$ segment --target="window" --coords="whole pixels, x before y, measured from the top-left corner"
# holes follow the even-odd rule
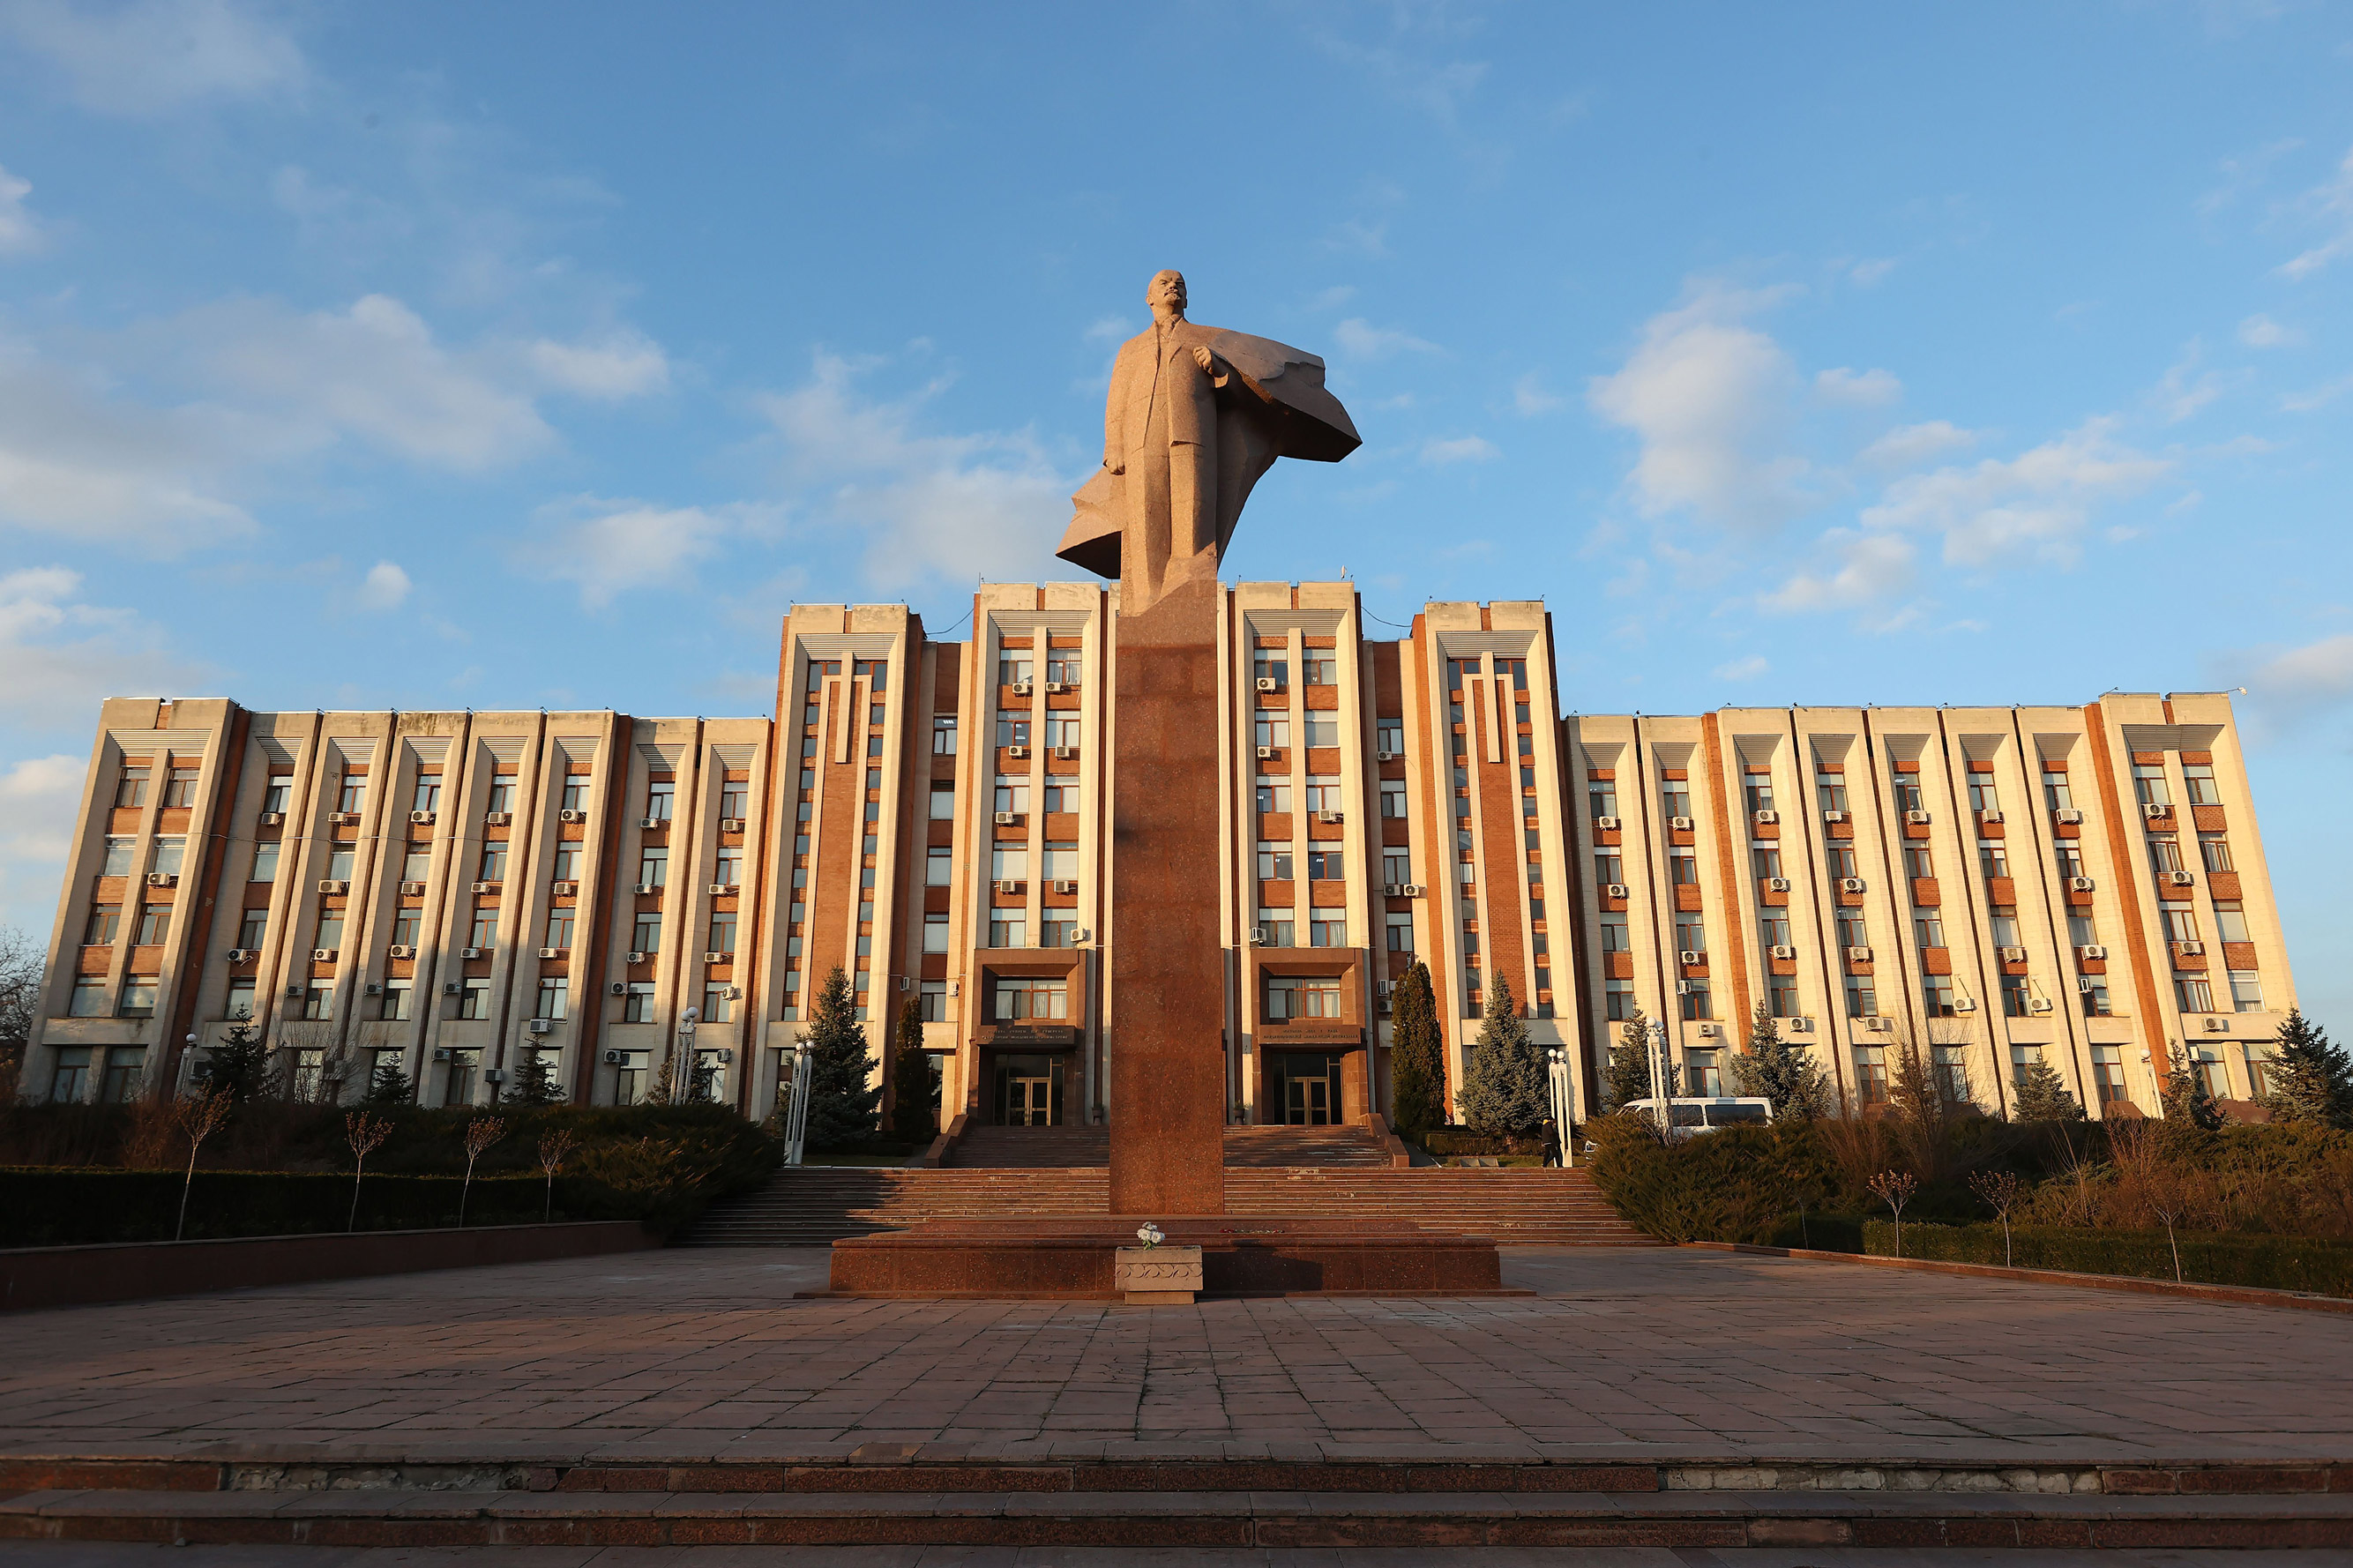
[[[1824,811],[1845,811],[1847,807],[1847,794],[1842,774],[1824,772],[1817,774],[1816,784],[1819,807]]]
[[[1768,974],[1766,978],[1768,1002],[1772,1016],[1777,1018],[1787,1018],[1799,1016],[1799,1001],[1796,976],[1781,974]]]
[[[946,993],[946,982],[943,980],[923,980],[919,984],[919,998],[922,1016],[926,1023],[944,1022]]]
[[[1892,773],[1892,793],[1894,808],[1901,813],[1925,809],[1925,801],[1916,769],[1899,768]]]
[[[432,812],[438,810],[438,799],[441,788],[441,778],[438,773],[420,773],[413,783],[411,811]]]
[[[1981,874],[1988,880],[2007,879],[2010,875],[2005,845],[2001,841],[1981,840],[1978,846]]]
[[[992,849],[990,880],[999,883],[1026,881],[1029,874],[1029,858],[1027,847],[998,847]]]
[[[1254,740],[1257,746],[1279,749],[1287,748],[1290,743],[1290,727],[1288,719],[1268,717],[1262,710],[1254,725]]]
[[[1915,940],[1922,949],[1941,949],[1947,945],[1942,926],[1940,910],[1932,909],[1915,911],[1914,919]]]
[[[668,850],[665,846],[641,846],[639,865],[637,880],[641,889],[661,889],[666,886],[667,875]]]
[[[1610,1021],[1623,1021],[1632,1016],[1635,1011],[1631,979],[1607,979],[1604,983],[1604,1007],[1605,1018]]]
[[[1311,947],[1342,947],[1347,945],[1345,911],[1335,909],[1311,909],[1309,928]]]
[[[2228,873],[2235,870],[2226,837],[2221,834],[2200,833],[2197,838],[2204,868],[2210,873]]]
[[[997,682],[1000,686],[1028,683],[1033,680],[1033,656],[1029,650],[1016,651],[1010,648],[1001,649],[997,662]]]
[[[1989,913],[1989,924],[1992,944],[1999,948],[2022,946],[2021,929],[2014,911],[2008,909],[1996,909]]]
[[[1617,797],[1613,780],[1589,780],[1588,785],[1589,813],[1594,818],[1619,816]]]
[[[134,944],[141,946],[161,945],[168,936],[172,912],[171,904],[148,903],[141,906]]]
[[[1853,1047],[1856,1088],[1859,1100],[1865,1106],[1885,1103],[1887,1098],[1887,1079],[1884,1047],[1858,1045]]]
[[[248,1020],[253,1017],[257,982],[252,977],[233,977],[229,983],[221,1016],[227,1021]]]
[[[1385,914],[1386,950],[1395,952],[1412,953],[1415,950],[1413,916],[1409,913],[1392,913]]]
[[[1760,811],[1775,809],[1773,788],[1769,774],[1750,774],[1746,776],[1743,788],[1746,809],[1752,814]]]
[[[2153,835],[2147,840],[2149,858],[2153,870],[2162,879],[2169,873],[2185,869],[2177,835]]]
[[[537,982],[536,1001],[533,1017],[544,1020],[559,1020],[567,1016],[568,1000],[568,978],[560,976],[543,976]]]
[[[1075,842],[1060,842],[1048,841],[1043,847],[1040,870],[1041,878],[1050,881],[1076,879],[1079,874],[1079,847]]]
[[[1050,715],[1045,721],[1046,727],[1045,742],[1050,746],[1059,748],[1075,748],[1082,743],[1082,721],[1077,715]]]
[[[142,807],[146,804],[151,772],[146,766],[124,767],[120,773],[113,803],[115,809],[132,809]]]
[[[575,910],[568,908],[556,908],[550,910],[547,919],[542,945],[567,953],[573,945]]]
[[[640,911],[634,914],[630,950],[650,955],[659,952],[660,945],[661,916],[659,911]]]
[[[2084,877],[2082,852],[2080,847],[2073,841],[2063,841],[2054,845],[2054,859],[2057,872],[2063,881]]]
[[[714,883],[730,888],[739,887],[743,879],[742,870],[744,853],[742,845],[723,845],[717,846],[713,865]]]
[[[2154,805],[2169,808],[2171,804],[2168,786],[2162,765],[2136,763],[2131,767],[2137,800],[2143,806]]]
[[[1412,880],[1409,851],[1404,848],[1384,848],[1382,859],[1383,881],[1385,885],[1410,885]]]
[[[340,950],[343,944],[345,919],[343,910],[324,910],[319,917],[314,936],[314,948],[332,952]]]
[[[129,1018],[151,1017],[154,1011],[158,981],[153,975],[133,976],[126,978],[116,1009],[116,1016]]]
[[[2211,983],[2205,976],[2179,976],[2175,981],[2179,1009],[2186,1013],[2212,1013],[2214,1009]]]
[[[1404,729],[1402,718],[1383,718],[1376,720],[1376,745],[1377,751],[1389,752],[1392,756],[1401,756],[1404,749],[1403,738]]]
[[[1269,1024],[1308,1018],[1340,1018],[1340,982],[1335,978],[1306,976],[1275,975],[1266,978],[1263,1015]]]
[[[489,1016],[490,982],[487,978],[467,979],[462,984],[458,1017],[462,1020],[486,1020]]]
[[[82,942],[84,946],[100,946],[111,945],[116,938],[121,911],[121,905],[100,904],[91,908],[86,925]]]
[[[1304,744],[1310,748],[1335,747],[1340,744],[1340,725],[1336,717],[1324,717],[1311,713],[1303,720]]]
[[[262,806],[263,812],[282,814],[289,809],[292,780],[290,776],[281,774],[269,777],[265,786]]]
[[[1405,781],[1401,780],[1380,780],[1379,784],[1379,812],[1384,818],[1403,819],[1408,816]]]
[[[1662,815],[1668,817],[1688,817],[1692,816],[1688,785],[1685,780],[1662,778],[1660,784]]]
[[[1027,815],[1029,808],[1029,784],[1027,779],[1017,775],[997,774],[992,787],[993,811],[999,814]]]
[[[1061,684],[1068,689],[1080,684],[1083,668],[1083,651],[1077,648],[1058,648],[1049,650],[1046,661],[1045,678],[1049,681]]]
[[[2183,768],[2185,790],[2189,802],[2193,805],[2211,805],[2220,804],[2220,797],[2216,786],[2211,764],[2185,764]]]
[[[419,847],[405,850],[403,858],[402,880],[419,882],[426,880],[430,876],[430,847]]]
[[[1845,978],[1845,993],[1847,1016],[1852,1018],[1867,1018],[1876,1016],[1875,986],[1872,975],[1850,975]]]
[[[1605,952],[1626,952],[1631,951],[1628,918],[1624,911],[1605,911],[1599,915],[1600,930],[1600,950]]]
[[[1825,847],[1825,860],[1827,875],[1833,881],[1855,878],[1858,874],[1856,851],[1850,846],[1833,844]]]
[[[2080,976],[2079,983],[2079,994],[2082,998],[2084,1011],[2086,1016],[2105,1017],[2113,1016],[2112,1005],[2105,975]]]
[[[1835,923],[1838,943],[1842,948],[1868,947],[1869,941],[1863,911],[1853,908],[1841,908],[1835,910]]]
[[[934,754],[951,756],[957,753],[957,717],[952,714],[934,714],[932,722],[932,751]]]
[[[707,1024],[725,1024],[733,1021],[733,987],[726,983],[712,982],[704,985],[701,1013],[701,1021]]]
[[[1678,886],[1696,886],[1698,881],[1696,852],[1691,846],[1671,847],[1668,852],[1669,880],[1672,884]]]
[[[1000,747],[1029,744],[1030,740],[1030,719],[1027,713],[1015,710],[998,710],[996,720],[996,744]]]
[[[1026,915],[1020,909],[991,909],[989,923],[989,945],[993,948],[1019,948],[1028,946]]]
[[[999,977],[994,984],[994,1021],[1058,1020],[1067,1018],[1067,983],[1059,977]]]
[[[1288,659],[1279,650],[1261,648],[1253,651],[1253,681],[1272,679],[1278,689],[1288,685]]]
[[[1596,850],[1593,856],[1594,874],[1597,886],[1605,887],[1623,884],[1622,858],[1619,850],[1612,847]]]
[[[749,780],[729,780],[722,783],[719,804],[719,815],[723,818],[741,820],[749,817]]]
[[[1725,1090],[1719,1065],[1720,1052],[1707,1049],[1694,1049],[1685,1052],[1685,1082],[1688,1092],[1694,1096],[1711,1098],[1721,1096]]]
[[[80,1101],[88,1093],[91,1048],[84,1047],[59,1048],[53,1070],[49,1099],[55,1102],[67,1103]]]
[[[1261,841],[1257,847],[1257,874],[1261,880],[1293,880],[1293,854],[1290,843],[1283,841]]]
[[[1308,873],[1311,880],[1324,881],[1344,879],[1345,872],[1345,855],[1338,849],[1311,848],[1308,855]]]
[[[2073,808],[2066,771],[2046,763],[2042,773],[2042,782],[2047,808],[2055,811]]]
[[[1307,648],[1302,654],[1302,672],[1303,683],[1309,687],[1336,685],[1336,652],[1331,649]]]
[[[1687,980],[1679,983],[1681,1015],[1684,1020],[1704,1020],[1713,1018],[1712,1001],[1708,983],[1703,980]]]
[[[394,914],[389,940],[391,945],[414,948],[419,942],[423,911],[420,906],[402,906],[396,908]],[[250,943],[240,942],[240,945],[259,947],[259,941]],[[570,911],[564,911],[566,917],[566,929],[568,934]]]
[[[1972,772],[1968,774],[1967,795],[1969,809],[1973,812],[1999,811],[2000,807],[1997,787],[1993,774]]]
[[[1285,948],[1296,946],[1293,911],[1286,908],[1262,908],[1258,911],[1257,927],[1262,934],[1262,945]]]
[[[2252,941],[2242,904],[2236,900],[2217,901],[2213,907],[2218,939],[2225,943],[2235,942],[2243,943]]]
[[[1781,878],[1784,874],[1778,845],[1770,843],[1752,844],[1752,875],[1760,879]]]
[[[325,983],[313,983],[308,986],[303,996],[301,1016],[305,1021],[317,1021],[332,1017],[332,985]]]
[[[2088,913],[2072,912],[2068,917],[2069,944],[2076,947],[2097,944],[2099,941],[2094,918]]]
[[[1679,912],[1674,917],[1675,945],[1678,952],[1689,952],[1698,955],[1704,962],[1707,951],[1705,928],[1703,917],[1695,913]]]
[[[2270,1046],[2250,1046],[2245,1049],[2251,1098],[2260,1100],[2267,1098],[2277,1090],[2276,1069]],[[2115,1047],[2098,1047],[2105,1048],[2114,1051]]]
[[[469,941],[466,945],[485,951],[495,948],[498,920],[497,907],[478,907],[473,914]]]
[[[2020,974],[2004,974],[1999,977],[2004,1015],[2009,1017],[2025,1017],[2031,1013],[2029,976]]]
[[[1955,991],[1951,977],[1945,974],[1928,974],[1922,977],[1923,1006],[1929,1017],[1951,1017],[1957,1016]]]
[[[326,874],[331,879],[345,881],[352,879],[355,869],[356,851],[355,845],[342,844],[332,847],[327,858]]]
[[[126,876],[132,873],[135,849],[135,840],[126,837],[110,837],[105,840],[100,874],[103,876]],[[277,844],[270,843],[257,848],[268,848],[274,865]]]
[[[621,1021],[628,1023],[645,1023],[654,1021],[654,984],[649,982],[630,982],[626,991]]]
[[[102,978],[86,975],[78,978],[73,986],[69,1005],[69,1016],[74,1017],[103,1017],[108,1011],[105,984]]]
[[[242,910],[236,946],[247,950],[259,950],[264,939],[269,912],[266,908],[255,908]]]
[[[154,855],[152,869],[156,872],[178,875],[184,868],[185,840],[178,837],[164,837],[154,840]]]
[[[1261,814],[1274,814],[1288,813],[1291,809],[1291,787],[1287,781],[1269,775],[1259,775],[1255,784],[1256,809]]]
[[[552,864],[553,879],[558,881],[575,881],[579,879],[583,851],[582,846],[570,843],[559,843],[554,853]]]
[[[926,953],[944,953],[948,951],[949,916],[946,912],[934,911],[925,913],[923,929],[921,951]]]
[[[2178,944],[2199,941],[2199,931],[2193,905],[2185,903],[2168,903],[2160,905],[2160,916],[2168,943]]]
[[[1932,879],[1936,877],[1932,850],[1926,846],[1906,845],[1902,851],[1905,877],[1912,880]]]
[[[406,1021],[411,1017],[412,982],[406,980],[391,980],[384,983],[377,1016],[383,1021]]]
[[[737,917],[735,911],[713,911],[709,918],[707,952],[719,953],[731,959],[735,951]]]
[[[1792,945],[1791,926],[1787,910],[1783,908],[1767,908],[1760,910],[1758,916],[1758,932],[1760,944],[1767,949]]]
[[[341,776],[336,795],[337,803],[335,810],[345,813],[356,813],[362,809],[365,792],[366,779],[364,774],[346,773]]]
[[[189,808],[194,806],[199,770],[192,767],[174,767],[169,773],[163,803],[164,808]]]
[[[1077,927],[1073,910],[1064,908],[1041,910],[1039,946],[1050,948],[1069,948],[1075,942]]]
[[[508,847],[504,841],[491,841],[485,843],[478,868],[477,879],[495,883],[503,881]]]
[[[2234,970],[2228,973],[2228,982],[2235,1013],[2263,1012],[2264,1006],[2260,976],[2257,972]]]

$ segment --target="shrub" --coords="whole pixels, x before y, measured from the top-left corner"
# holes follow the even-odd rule
[[[1838,1173],[1811,1122],[1789,1122],[1763,1127],[1736,1127],[1671,1143],[1662,1142],[1649,1121],[1636,1114],[1617,1114],[1595,1121],[1588,1129],[1595,1147],[1590,1168],[1597,1183],[1621,1215],[1650,1234],[1670,1241],[1711,1240],[1764,1244],[1772,1242],[1786,1217],[1799,1208],[1823,1208],[1839,1187]]]
[[[0,1247],[32,1247],[172,1240],[182,1192],[179,1171],[35,1170],[0,1169]],[[199,1171],[188,1188],[187,1239],[343,1232],[354,1188],[350,1173]],[[361,1186],[355,1228],[364,1231],[455,1226],[464,1184],[462,1177],[370,1175]],[[469,1226],[538,1223],[549,1201],[544,1177],[504,1176],[476,1180],[467,1203]],[[600,1182],[561,1176],[554,1183],[553,1213],[556,1219],[642,1218],[645,1204]]]
[[[1398,986],[1392,1003],[1391,1097],[1395,1127],[1401,1137],[1415,1138],[1443,1124],[1447,1119],[1444,1056],[1428,967],[1417,960]]]
[[[2183,1279],[2197,1282],[2353,1297],[2353,1243],[2302,1237],[2221,1233],[2182,1233],[2177,1237]],[[2174,1252],[2164,1231],[2021,1226],[2012,1231],[2012,1255],[2016,1267],[2171,1280],[2175,1276]],[[1999,1226],[1947,1226],[1914,1223],[1904,1229],[1905,1257],[2000,1265],[2003,1260],[2003,1235]],[[1875,1218],[1862,1225],[1862,1250],[1874,1257],[1894,1255],[1894,1226]]]

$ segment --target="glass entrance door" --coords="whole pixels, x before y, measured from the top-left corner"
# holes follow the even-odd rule
[[[1046,1077],[1008,1077],[1008,1125],[1043,1126],[1051,1124],[1051,1079]]]
[[[1339,1121],[1341,1110],[1341,1058],[1337,1056],[1313,1056],[1288,1054],[1278,1058],[1281,1074],[1282,1121],[1289,1125],[1324,1126]]]
[[[997,1058],[994,1067],[994,1110],[996,1125],[1046,1127],[1064,1124],[1064,1090],[1070,1063],[1062,1055],[1009,1055]]]

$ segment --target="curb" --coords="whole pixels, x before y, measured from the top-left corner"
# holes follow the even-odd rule
[[[1871,1255],[1707,1241],[1690,1241],[1674,1245],[1698,1249],[1840,1263],[2185,1298],[2221,1303],[2263,1306],[2340,1314],[2353,1314],[2353,1300],[2281,1290],[2010,1267],[1946,1260],[1891,1258]]]

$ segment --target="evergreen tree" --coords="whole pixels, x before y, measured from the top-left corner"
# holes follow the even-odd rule
[[[1447,1123],[1443,1049],[1428,966],[1418,960],[1397,986],[1392,1001],[1391,1094],[1393,1125],[1400,1137],[1416,1138]]]
[[[246,1022],[225,1030],[222,1042],[213,1047],[204,1066],[206,1083],[238,1102],[269,1095],[275,1089],[274,1076],[260,1026]]]
[[[1609,1050],[1604,1084],[1609,1110],[1615,1110],[1630,1102],[1649,1099],[1652,1093],[1649,1053],[1650,1024],[1638,1005],[1621,1024],[1618,1043]],[[1679,1069],[1671,1058],[1663,1065],[1664,1089],[1670,1099],[1679,1092]]]
[[[2165,1118],[2182,1126],[2211,1131],[2221,1125],[2222,1118],[2207,1087],[2203,1075],[2197,1069],[2188,1052],[2177,1044],[2168,1041],[2169,1065],[2161,1095]]]
[[[800,1037],[812,1046],[809,1060],[811,1085],[806,1124],[807,1145],[815,1150],[850,1148],[870,1142],[877,1133],[881,1086],[868,1087],[876,1066],[861,1023],[858,1021],[849,980],[844,969],[837,965],[829,973],[811,1010],[808,1029]]]
[[[1743,1051],[1732,1060],[1736,1084],[1741,1095],[1767,1098],[1777,1119],[1814,1120],[1829,1113],[1831,1088],[1809,1055],[1782,1037],[1767,1004],[1760,999],[1755,1006],[1749,1036]]]
[[[2014,1101],[2010,1119],[2018,1122],[2084,1121],[2085,1111],[2067,1089],[2060,1073],[2046,1063],[2035,1061],[2021,1066],[2014,1081]]]
[[[2265,1100],[2275,1121],[2309,1123],[2342,1128],[2353,1126],[2353,1061],[2344,1048],[2333,1045],[2320,1027],[2305,1017],[2299,1009],[2292,1009],[2277,1031],[2275,1050],[2269,1065],[2274,1089]]]
[[[504,1103],[525,1107],[539,1107],[557,1103],[561,1097],[547,1054],[539,1047],[526,1045],[522,1048],[512,1079],[502,1098]]]
[[[398,1058],[390,1054],[379,1057],[362,1100],[363,1105],[378,1108],[407,1105],[415,1101],[414,1083],[402,1068]]]
[[[1499,973],[1493,976],[1481,1031],[1467,1056],[1464,1081],[1460,1098],[1464,1122],[1479,1130],[1514,1134],[1533,1133],[1551,1117],[1549,1078],[1545,1050],[1535,1044],[1519,1013],[1507,979]]]
[[[892,1129],[902,1142],[923,1144],[937,1136],[937,1111],[931,1065],[923,1045],[924,1023],[920,997],[909,996],[900,1015],[893,1089]]]

